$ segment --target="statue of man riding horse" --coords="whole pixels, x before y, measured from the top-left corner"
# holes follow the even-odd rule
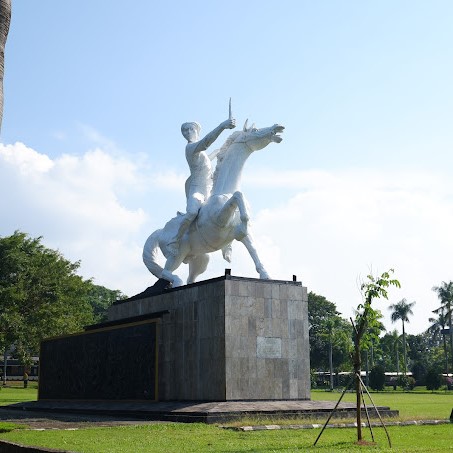
[[[169,281],[172,287],[183,286],[182,280],[173,272],[183,263],[189,264],[189,275],[186,283],[192,283],[207,269],[210,253],[221,249],[225,259],[229,262],[231,258],[231,244],[234,239],[243,243],[254,261],[256,269],[261,279],[268,279],[269,276],[258,256],[248,227],[249,215],[244,196],[239,190],[242,169],[247,159],[254,151],[262,149],[272,142],[280,143],[282,139],[278,134],[284,131],[284,126],[276,124],[267,128],[257,129],[253,124],[249,129],[246,121],[242,131],[233,132],[221,148],[208,155],[206,151],[225,129],[233,129],[236,125],[232,115],[230,98],[229,118],[200,140],[199,135],[201,128],[197,122],[184,123],[181,127],[181,132],[188,142],[186,146],[186,156],[191,173],[186,182],[187,209],[185,214],[179,213],[162,228],[152,233],[144,245],[143,260],[150,272],[158,278]],[[157,252],[159,247],[167,260],[163,269],[157,262]],[[211,161],[217,157],[217,163],[213,175]]]

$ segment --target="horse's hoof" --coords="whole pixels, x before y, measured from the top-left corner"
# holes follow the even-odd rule
[[[224,259],[229,263],[231,263],[232,249],[231,243],[222,249],[222,254]]]
[[[172,286],[173,288],[177,287],[185,285],[184,284],[182,280],[179,277],[175,276],[174,277],[172,282]]]
[[[173,288],[176,287],[181,286],[183,285],[183,281],[176,275],[172,274],[171,272],[167,270],[163,270],[160,277],[171,282]]]
[[[261,271],[260,273],[259,271],[260,279],[270,279],[270,278],[269,274],[265,271]]]

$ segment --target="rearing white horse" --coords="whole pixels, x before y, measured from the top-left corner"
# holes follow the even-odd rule
[[[234,240],[240,241],[244,244],[255,264],[256,269],[262,279],[268,279],[269,276],[259,258],[248,229],[249,215],[244,197],[239,188],[242,170],[247,159],[254,151],[262,149],[272,142],[280,143],[283,139],[277,134],[283,132],[284,127],[277,124],[266,128],[258,129],[253,126],[247,129],[247,120],[242,131],[234,132],[226,141],[217,156],[217,163],[213,179],[213,187],[211,195],[202,206],[197,217],[181,240],[179,247],[179,255],[173,256],[167,249],[167,245],[175,235],[183,215],[179,215],[170,220],[162,229],[157,230],[151,234],[144,245],[143,260],[150,272],[158,278],[170,281],[173,287],[181,286],[183,282],[178,276],[172,273],[183,263],[189,264],[189,275],[186,283],[193,283],[199,275],[206,271],[209,260],[209,253],[223,249]],[[159,247],[166,258],[164,269],[157,262],[157,253]],[[224,258],[229,262],[229,256],[224,254]]]

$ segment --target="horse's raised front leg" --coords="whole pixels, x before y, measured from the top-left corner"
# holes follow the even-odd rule
[[[257,271],[261,279],[270,279],[269,275],[265,269],[259,258],[255,247],[253,243],[253,240],[250,234],[245,235],[240,241],[244,244],[253,260]]]
[[[235,239],[239,240],[248,234],[248,224],[250,216],[248,211],[247,204],[244,197],[242,193],[237,190],[231,197],[224,205],[218,215],[216,222],[219,226],[223,226],[227,224],[232,218],[236,209],[239,209],[241,224],[235,229],[237,230]]]

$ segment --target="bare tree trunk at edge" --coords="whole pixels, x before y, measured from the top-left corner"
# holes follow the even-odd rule
[[[4,98],[3,91],[4,65],[4,54],[7,37],[8,35],[11,18],[11,0],[0,0],[0,132],[1,128],[3,116],[3,102]]]

